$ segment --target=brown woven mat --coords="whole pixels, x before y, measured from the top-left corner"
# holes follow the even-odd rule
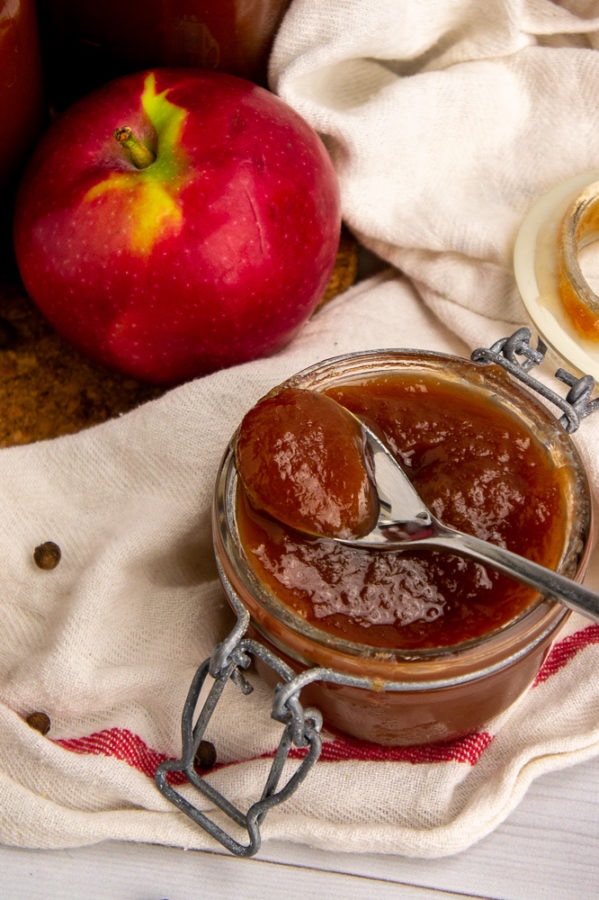
[[[0,280],[0,447],[29,443],[78,431],[126,412],[146,401],[160,396],[165,389],[141,383],[107,370],[86,360],[56,334],[25,295],[16,278]],[[322,301],[326,302],[349,287],[355,281],[357,268],[357,245],[351,236],[343,232],[335,269]]]

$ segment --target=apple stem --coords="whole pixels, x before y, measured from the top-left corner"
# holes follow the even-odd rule
[[[130,160],[136,168],[141,169],[145,168],[152,164],[156,158],[154,153],[140,140],[136,136],[130,127],[126,126],[118,127],[114,132],[114,136],[117,141],[125,150]]]

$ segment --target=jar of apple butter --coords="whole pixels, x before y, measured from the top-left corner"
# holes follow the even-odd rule
[[[255,507],[239,476],[235,453],[243,425],[226,451],[216,485],[213,522],[215,552],[226,594],[237,614],[249,617],[251,636],[284,662],[301,688],[301,701],[320,709],[327,729],[381,745],[412,745],[453,739],[479,729],[505,710],[531,685],[558,631],[571,613],[559,602],[469,559],[434,548],[418,548],[402,553],[342,546],[325,536],[310,537]],[[577,581],[583,578],[591,543],[592,501],[584,467],[571,436],[573,413],[558,420],[546,401],[530,388],[530,357],[522,367],[499,346],[470,360],[436,353],[401,350],[359,353],[327,360],[296,375],[266,398],[275,408],[279,397],[293,400],[293,391],[323,394],[355,413],[382,436],[432,511],[447,524],[507,547]],[[344,460],[352,453],[341,436],[322,473],[321,486],[345,484]],[[280,477],[281,453],[258,461],[267,479]],[[291,447],[294,467],[301,467],[304,437]],[[281,676],[258,658],[258,668],[275,683]],[[275,409],[265,430],[281,428]],[[294,689],[293,679],[278,692],[288,698]],[[263,446],[270,447],[272,435],[262,432]],[[307,416],[305,435],[314,427]]]
[[[509,707],[533,681],[559,631],[571,614],[567,606],[483,565],[431,546],[399,551],[339,543],[368,533],[379,512],[373,505],[373,469],[358,417],[389,447],[434,515],[446,524],[508,548],[574,580],[582,581],[592,544],[592,500],[584,466],[571,436],[584,418],[599,408],[594,379],[558,369],[559,391],[531,373],[545,359],[546,344],[530,345],[531,331],[525,328],[489,347],[474,351],[470,360],[426,351],[386,350],[351,354],[319,362],[278,386],[245,415],[224,454],[216,482],[213,507],[214,550],[223,588],[237,619],[234,627],[197,669],[182,710],[182,756],[159,764],[154,780],[163,795],[233,854],[248,857],[258,852],[263,817],[294,792],[320,756],[323,729],[382,745],[412,745],[451,740],[480,729]],[[230,681],[248,695],[256,677],[274,685],[271,718],[284,726],[260,797],[243,812],[198,770],[197,759],[214,713]],[[197,789],[220,813],[214,819],[175,787],[172,776]],[[588,614],[599,617],[590,591]],[[385,491],[376,491],[376,500],[384,511]]]

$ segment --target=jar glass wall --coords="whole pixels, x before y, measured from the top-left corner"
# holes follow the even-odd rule
[[[298,672],[318,666],[350,678],[360,677],[368,680],[367,688],[319,680],[302,690],[302,701],[320,708],[327,728],[381,744],[412,744],[451,739],[478,729],[513,703],[532,682],[558,631],[570,614],[560,603],[535,594],[521,614],[477,639],[422,649],[382,646],[345,639],[298,614],[268,585],[252,563],[240,533],[238,481],[235,465],[233,440],[223,460],[215,492],[214,515],[214,544],[226,591],[249,612],[254,633]],[[356,354],[324,362],[292,377],[288,385],[321,391],[394,373],[433,375],[447,385],[472,390],[489,409],[504,409],[517,419],[522,429],[547,448],[549,464],[558,473],[564,496],[564,513],[558,526],[560,545],[557,571],[582,580],[588,557],[592,520],[590,493],[582,462],[571,439],[543,403],[499,368],[439,354],[404,351],[384,351]]]

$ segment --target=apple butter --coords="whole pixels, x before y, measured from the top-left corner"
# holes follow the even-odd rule
[[[507,624],[526,609],[538,592],[474,561],[432,547],[399,552],[346,547],[325,539],[308,539],[290,526],[306,530],[306,492],[319,508],[347,509],[359,510],[367,477],[366,462],[362,459],[363,482],[346,477],[349,463],[360,471],[353,419],[344,415],[337,403],[353,411],[382,436],[433,513],[448,525],[500,545],[553,569],[558,565],[562,548],[562,522],[565,516],[563,473],[554,467],[549,451],[513,414],[486,401],[478,393],[428,375],[390,374],[319,392],[287,390],[258,405],[242,426],[237,447],[240,477],[249,466],[247,448],[250,443],[261,449],[251,462],[259,467],[261,503],[240,492],[238,518],[241,538],[252,567],[286,605],[317,627],[350,641],[386,648],[419,649],[454,645],[478,638]],[[367,533],[375,522],[369,513],[360,525],[355,517],[344,522],[346,533]],[[281,457],[294,476],[281,477]],[[340,528],[325,529],[325,534],[340,534]],[[254,470],[248,475],[255,483],[259,478]],[[294,480],[295,492],[284,487]],[[288,427],[291,416],[297,418],[293,428]],[[316,521],[307,530],[316,531]]]
[[[358,422],[346,413],[343,407],[323,393],[288,388],[261,401],[244,417],[236,442],[237,467],[253,509],[267,513],[278,521],[311,534],[349,538],[368,533],[376,523],[378,512],[378,497],[365,457],[365,439]]]

